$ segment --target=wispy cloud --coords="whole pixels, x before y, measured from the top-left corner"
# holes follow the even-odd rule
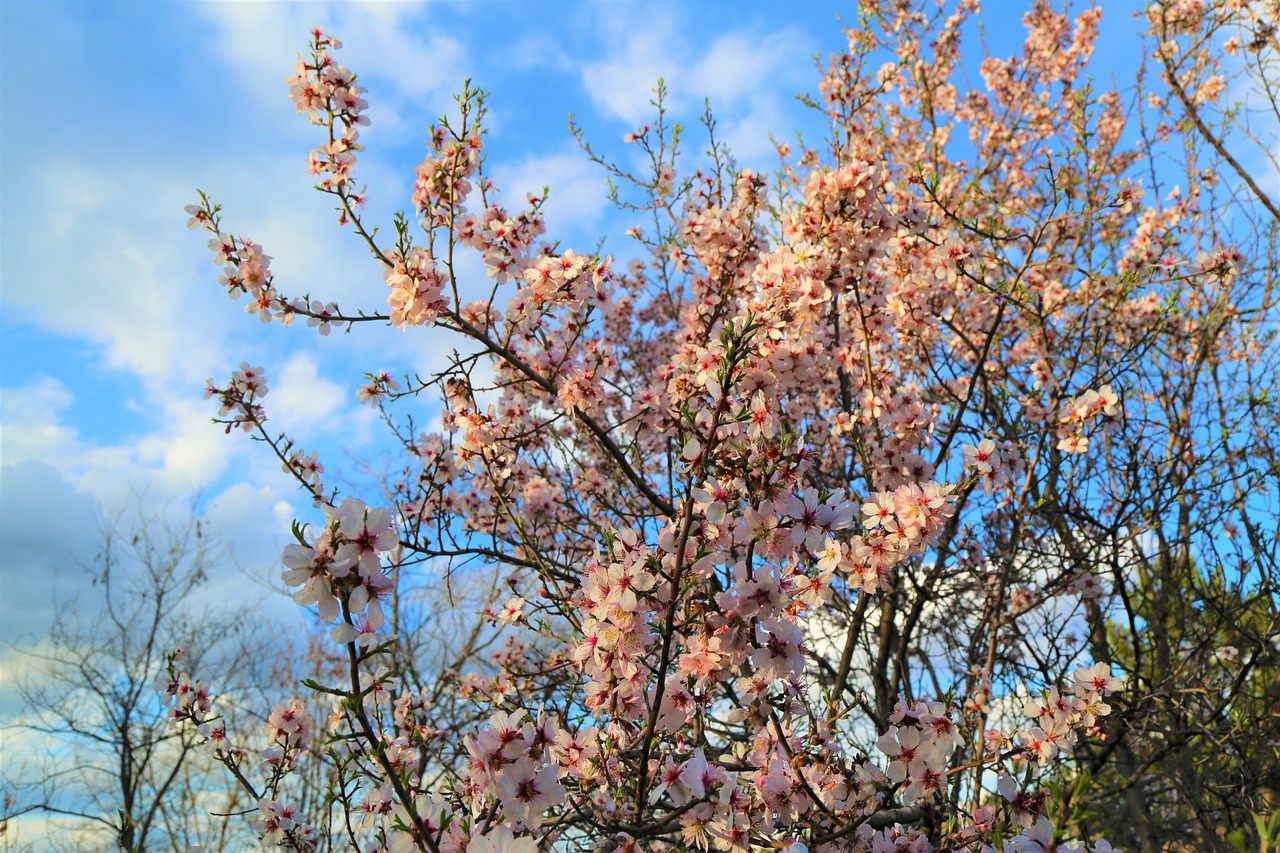
[[[706,44],[689,38],[681,21],[665,7],[618,6],[601,13],[601,28],[610,35],[600,41],[609,48],[581,65],[581,82],[601,112],[638,127],[654,117],[654,88],[661,77],[667,88],[666,106],[676,121],[688,122],[700,116],[705,99],[720,123],[719,135],[743,164],[772,166],[764,159],[772,150],[768,132],[786,124],[784,105],[809,83],[815,72],[808,58],[817,50],[810,34],[797,27],[765,30],[757,25],[722,33]]]
[[[606,33],[600,44],[608,46],[599,58],[587,61],[582,65],[581,76],[584,87],[602,113],[624,120],[633,125],[643,124],[652,114],[653,90],[659,78],[676,85],[682,63],[677,54],[681,52],[676,21],[663,9],[643,19],[629,10],[605,15],[602,24]]]
[[[527,194],[541,195],[545,186],[551,190],[544,210],[548,233],[557,239],[570,234],[575,236],[595,233],[601,216],[609,204],[607,183],[602,168],[589,160],[577,147],[560,153],[528,157],[517,162],[502,163],[492,170],[495,183],[512,205],[522,205]]]
[[[468,73],[471,62],[466,44],[432,27],[430,5],[421,2],[369,3],[288,3],[224,2],[199,4],[191,8],[215,27],[211,46],[259,102],[274,113],[286,109],[284,82],[294,71],[295,53],[305,53],[309,31],[316,26],[339,37],[345,44],[337,59],[360,74],[363,84],[378,96],[371,100],[371,115],[375,123],[371,135],[400,139],[408,135],[422,135],[422,123],[412,120],[423,109],[436,116],[448,103],[450,95]]]
[[[190,191],[170,175],[135,164],[103,170],[58,155],[33,164],[40,176],[29,192],[40,197],[12,199],[27,206],[32,221],[23,230],[25,239],[5,242],[5,306],[52,333],[92,341],[104,348],[108,366],[151,378],[174,375],[193,380],[218,361],[219,322],[210,316],[197,337],[184,327],[187,319],[206,300],[189,287],[190,256],[176,242],[183,234],[181,208]]]

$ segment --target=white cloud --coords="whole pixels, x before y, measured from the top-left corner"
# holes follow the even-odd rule
[[[177,238],[184,234],[182,207],[194,194],[186,184],[149,164],[136,163],[134,167],[99,170],[65,157],[53,157],[34,166],[39,178],[27,191],[35,197],[11,200],[30,212],[22,231],[24,239],[6,243],[5,306],[54,334],[82,337],[105,347],[108,364],[149,378],[174,373],[194,380],[216,362],[220,323],[206,315],[196,336],[186,328],[192,315],[200,313],[206,300],[183,285],[191,260]]]
[[[777,168],[776,150],[770,136],[780,142],[790,141],[786,134],[778,135],[779,128],[785,126],[780,106],[774,99],[767,99],[746,115],[733,119],[718,122],[716,129],[717,141],[724,143],[740,165],[763,169]]]
[[[58,422],[59,415],[72,404],[73,398],[69,390],[58,380],[47,376],[38,376],[24,388],[6,388],[0,399],[0,456],[6,465],[17,464],[30,460],[53,459],[51,455],[75,440],[75,431]]]
[[[512,208],[523,206],[527,193],[541,195],[544,187],[550,187],[550,195],[544,208],[548,238],[556,240],[569,236],[586,239],[595,234],[602,213],[608,205],[608,191],[603,168],[589,160],[585,154],[575,147],[563,153],[529,157],[518,163],[502,164],[493,169],[494,182]],[[579,251],[589,250],[590,246],[576,246]]]
[[[357,233],[339,226],[329,201],[312,190],[304,169],[305,149],[290,154],[237,158],[221,156],[189,165],[181,157],[102,172],[56,154],[32,167],[40,178],[11,203],[30,212],[19,239],[6,243],[4,305],[11,315],[55,335],[88,341],[103,351],[107,367],[135,374],[155,398],[166,399],[202,388],[206,377],[220,378],[243,357],[256,361],[275,340],[244,312],[244,300],[231,304],[220,287],[203,232],[187,232],[182,207],[196,199],[195,186],[202,186],[224,205],[224,229],[263,244],[281,291],[292,297],[308,293],[351,310],[385,310],[385,288],[378,265]],[[407,179],[372,161],[361,166],[385,215],[404,194]],[[290,332],[293,342],[350,347],[353,341],[323,342],[302,323]]]
[[[224,435],[224,428],[212,422],[211,417],[216,410],[209,401],[186,398],[172,398],[164,402],[164,424],[156,432],[139,440],[135,446],[136,459],[139,463],[159,470],[161,480],[176,492],[189,488],[202,489],[215,481],[226,469],[236,450]],[[113,478],[117,472],[109,472],[106,477]]]
[[[225,547],[226,553],[221,572],[211,577],[203,594],[208,600],[251,603],[260,618],[269,618],[281,625],[301,625],[304,620],[303,610],[281,592],[279,554],[289,541],[290,524],[296,517],[304,520],[311,511],[310,502],[282,476],[266,476],[261,484],[237,483],[211,499],[204,509],[204,518]]]
[[[582,64],[582,79],[585,88],[603,112],[637,126],[644,124],[653,114],[654,87],[660,78],[671,84],[681,77],[681,64],[671,53],[676,29],[673,21],[665,15],[655,14],[642,24],[639,20],[616,20],[606,22],[606,27],[616,39],[607,34],[601,40],[607,47],[605,58]]]
[[[726,107],[744,99],[757,99],[763,94],[772,97],[779,95],[778,86],[793,85],[813,73],[811,65],[806,60],[810,51],[803,36],[797,29],[785,28],[764,36],[743,32],[728,33],[717,38],[700,58],[692,61],[687,78],[680,88],[686,97],[709,99],[713,107]]]
[[[395,137],[422,133],[421,125],[408,119],[426,107],[432,116],[447,107],[451,93],[466,76],[467,53],[458,40],[434,31],[426,19],[427,4],[416,2],[342,4],[332,3],[285,4],[284,3],[202,3],[191,8],[218,27],[213,48],[239,76],[258,102],[274,112],[287,108],[284,82],[293,74],[297,53],[305,53],[310,30],[317,26],[342,40],[343,48],[335,54],[338,61],[356,72],[375,97],[370,98],[371,133]]]
[[[652,6],[612,8],[602,16],[601,25],[607,36],[599,40],[609,48],[602,58],[582,64],[582,83],[602,111],[638,127],[650,121],[656,112],[650,102],[658,79],[663,78],[668,90],[667,106],[675,113],[699,114],[705,98],[717,115],[729,114],[740,122],[763,110],[765,118],[772,119],[779,99],[790,99],[796,88],[812,75],[812,67],[804,60],[812,51],[799,28],[787,27],[763,34],[742,30],[722,34],[707,46],[684,39],[679,22],[669,15],[657,13]]]
[[[304,353],[294,353],[271,378],[270,405],[280,428],[302,440],[317,427],[334,421],[341,406],[351,394],[332,381],[319,375],[315,359]]]
[[[152,431],[138,438],[124,438],[120,444],[96,443],[65,423],[72,396],[61,382],[46,376],[36,376],[29,385],[5,388],[3,417],[0,427],[0,454],[6,471],[24,464],[49,465],[61,477],[107,506],[119,505],[135,493],[153,493],[156,500],[170,500],[205,487],[220,475],[242,447],[224,437],[222,428],[211,422],[211,403],[191,396],[169,396],[151,401]]]

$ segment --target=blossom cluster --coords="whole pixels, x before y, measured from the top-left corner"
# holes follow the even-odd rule
[[[391,290],[386,302],[391,309],[391,323],[402,328],[418,325],[430,325],[447,306],[443,296],[445,279],[426,250],[416,248],[401,257],[397,257],[393,265],[384,270],[384,277]]]
[[[259,817],[253,821],[253,826],[267,844],[283,846],[287,844],[305,850],[310,850],[316,845],[317,833],[313,827],[299,821],[296,806],[275,801],[264,797],[259,800],[258,807]]]
[[[983,439],[976,445],[963,444],[964,468],[979,480],[985,493],[990,496],[996,490],[1012,491],[1018,484],[1018,480],[1025,475],[1025,462],[1022,455],[1016,447],[1008,446],[999,449],[992,439]]]
[[[1089,448],[1089,439],[1085,433],[1086,426],[1096,420],[1101,420],[1104,426],[1113,422],[1120,414],[1119,398],[1108,383],[1096,390],[1092,389],[1087,390],[1070,403],[1059,416],[1058,438],[1058,449],[1070,454],[1082,454]]]
[[[306,115],[313,124],[329,127],[329,140],[314,149],[309,158],[308,173],[319,176],[318,190],[343,195],[351,180],[357,152],[363,148],[358,142],[358,127],[368,125],[367,103],[362,96],[365,90],[356,83],[356,76],[350,70],[335,62],[331,51],[341,48],[341,41],[316,29],[312,33],[310,61],[299,55],[294,75],[287,79],[290,97],[297,111]],[[363,190],[350,201],[358,205],[362,202]]]
[[[494,799],[502,803],[503,812],[515,828],[536,829],[540,827],[548,810],[564,801],[566,792],[558,779],[568,771],[561,766],[558,757],[567,755],[560,745],[573,741],[566,732],[562,732],[554,719],[541,716],[535,721],[523,719],[522,711],[511,714],[497,712],[474,737],[466,740],[470,761],[467,777],[467,792],[475,809]],[[583,759],[579,752],[575,763],[580,767]]]
[[[298,315],[307,317],[307,325],[316,329],[320,335],[328,335],[332,328],[342,329],[346,321],[340,317],[337,305],[303,297],[287,298],[277,291],[270,267],[270,257],[264,253],[261,246],[246,237],[225,233],[221,229],[219,208],[203,197],[201,203],[186,206],[188,228],[200,227],[212,235],[208,242],[215,264],[223,269],[218,281],[233,301],[247,296],[245,312],[256,315],[262,323],[277,321],[288,327]]]
[[[910,803],[936,796],[942,792],[950,759],[958,744],[958,733],[943,704],[939,702],[906,704],[899,702],[890,718],[891,725],[887,733],[878,738],[877,747],[891,760],[885,774],[891,783],[904,786],[899,795],[903,802]]]
[[[228,433],[234,426],[251,433],[265,418],[265,413],[259,401],[269,393],[268,381],[263,368],[252,366],[246,362],[241,362],[239,370],[233,372],[230,382],[224,386],[216,385],[211,378],[207,381],[204,398],[217,397],[220,403],[219,422],[225,423]]]
[[[354,640],[351,619],[363,614],[371,631],[378,631],[385,619],[381,602],[390,592],[394,582],[386,575],[379,555],[396,547],[397,539],[390,512],[386,508],[371,509],[360,500],[348,496],[336,507],[324,505],[325,522],[318,534],[309,539],[299,536],[299,543],[286,546],[281,559],[286,569],[281,578],[287,587],[299,587],[292,597],[303,607],[314,604],[321,619],[331,623],[344,616],[344,623],[334,629],[334,638],[343,643]]]
[[[1056,687],[1050,688],[1042,698],[1025,702],[1025,714],[1033,720],[1034,726],[1012,732],[1000,729],[990,729],[984,733],[987,749],[994,753],[1015,748],[1020,751],[1016,758],[1035,762],[1043,766],[1058,757],[1060,753],[1069,753],[1078,740],[1077,729],[1096,734],[1099,730],[1099,719],[1111,713],[1111,707],[1104,700],[1108,694],[1122,689],[1124,682],[1112,675],[1109,664],[1100,663],[1075,670],[1070,696],[1061,695]]]
[[[1135,501],[1103,473],[1122,442],[1145,447],[1149,383],[1130,377],[1159,344],[1170,362],[1243,279],[1244,255],[1217,243],[1194,246],[1189,225],[1212,190],[1202,182],[1146,200],[1133,178],[1124,98],[1083,85],[1100,12],[1069,17],[1037,3],[1021,56],[986,58],[979,85],[960,87],[958,44],[974,1],[930,15],[910,2],[865,15],[818,89],[834,131],[829,152],[801,149],[773,183],[755,170],[736,168],[713,137],[703,168],[676,167],[677,132],[658,98],[658,119],[626,139],[651,161],[644,176],[584,148],[639,199],[617,201],[646,217],[625,263],[544,240],[543,195],[505,203],[485,171],[484,93],[466,88],[455,120],[433,127],[413,184],[413,216],[396,216],[394,242],[379,243],[350,185],[366,108],[355,75],[332,60],[337,41],[317,31],[289,86],[295,107],[328,132],[309,165],[383,267],[387,312],[344,314],[331,304],[280,296],[261,246],[225,233],[209,200],[192,209],[192,224],[209,230],[225,288],[266,320],[305,316],[319,329],[366,320],[458,342],[455,359],[433,376],[372,373],[355,393],[391,423],[404,454],[385,481],[386,507],[321,492],[319,457],[262,431],[266,377],[245,363],[226,386],[209,385],[224,423],[258,433],[324,512],[283,554],[283,581],[343,647],[340,678],[316,687],[333,701],[328,725],[317,725],[301,699],[278,705],[269,715],[258,833],[283,846],[312,843],[277,783],[317,761],[349,817],[347,833],[371,850],[491,853],[551,848],[851,853],[1049,851],[1070,828],[1054,824],[1049,780],[1076,776],[1095,739],[1132,736],[1109,721],[1127,650],[1108,646],[1108,596],[1098,563],[1130,560],[1111,517]],[[437,566],[476,585],[475,630],[444,630],[428,657],[386,604],[397,583],[406,602],[414,566]],[[209,725],[199,688],[175,678],[163,688],[179,719]],[[488,297],[465,304],[458,254],[481,261],[492,284]],[[439,425],[423,432],[421,411],[397,415],[432,392]],[[1035,693],[1021,726],[992,710]],[[1065,591],[1085,600],[1070,616],[1058,608]],[[1195,27],[1177,12],[1167,22],[1174,35]],[[1091,654],[1067,689],[1056,680]],[[955,159],[955,133],[967,134],[966,159]],[[1059,849],[1107,850],[1101,839]],[[1193,98],[1216,97],[1204,80]]]

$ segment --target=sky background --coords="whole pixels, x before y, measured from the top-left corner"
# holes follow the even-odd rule
[[[223,382],[243,359],[267,369],[272,423],[321,456],[331,483],[356,482],[361,467],[384,460],[378,423],[353,395],[366,370],[429,368],[448,353],[437,336],[367,327],[323,338],[302,326],[262,325],[220,290],[204,234],[186,230],[183,209],[202,188],[224,206],[226,227],[265,245],[282,291],[338,300],[345,309],[384,307],[386,285],[353,232],[338,228],[328,199],[315,193],[304,165],[319,132],[294,111],[284,83],[315,24],[344,40],[336,58],[360,75],[371,107],[357,177],[369,185],[369,218],[388,226],[392,211],[406,208],[429,124],[448,110],[465,77],[489,91],[488,169],[510,199],[551,185],[547,236],[587,252],[605,235],[607,251],[626,254],[629,219],[609,208],[603,172],[580,152],[567,127],[572,112],[594,146],[626,158],[621,137],[652,118],[651,90],[660,76],[668,82],[673,119],[695,126],[705,96],[718,116],[719,134],[745,165],[773,166],[770,133],[789,140],[798,128],[821,134],[815,116],[794,98],[818,86],[814,58],[842,49],[841,4],[663,3],[69,3],[4,1],[0,32],[0,423],[0,568],[4,575],[0,654],[12,665],[9,645],[39,643],[55,607],[90,595],[86,582],[102,522],[128,509],[179,516],[195,503],[229,545],[215,584],[218,601],[262,599],[244,573],[274,580],[290,518],[312,511],[263,446],[211,423],[217,407],[202,396],[207,377]],[[987,43],[1010,53],[1020,45],[1020,2],[984,14]],[[1122,3],[1109,25],[1132,28],[1131,6]],[[703,146],[691,127],[689,146]]]
[[[588,253],[606,236],[605,251],[626,258],[631,217],[609,208],[603,172],[580,152],[566,125],[573,112],[593,146],[622,159],[636,154],[621,138],[652,118],[651,90],[660,76],[668,82],[672,119],[687,124],[690,150],[704,147],[695,127],[707,97],[719,120],[718,134],[743,164],[766,170],[776,164],[770,139],[819,138],[822,125],[794,96],[817,91],[815,59],[844,48],[840,12],[853,16],[852,3],[648,2],[214,3],[0,2],[0,591],[0,722],[14,714],[13,677],[28,661],[13,650],[39,648],[56,608],[92,609],[96,590],[87,582],[102,523],[124,511],[179,518],[195,505],[227,545],[204,600],[216,607],[256,606],[285,626],[302,627],[298,608],[253,580],[276,582],[290,520],[314,512],[265,447],[210,422],[218,407],[202,397],[206,378],[223,383],[242,360],[267,369],[271,425],[322,456],[328,485],[362,484],[389,459],[380,423],[353,395],[367,371],[430,370],[449,354],[426,328],[404,333],[371,325],[323,338],[304,326],[262,325],[221,291],[203,233],[186,230],[184,208],[201,188],[223,205],[226,228],[263,244],[282,292],[338,301],[345,310],[385,310],[386,286],[355,233],[338,227],[329,199],[314,192],[304,166],[319,133],[291,106],[285,82],[316,24],[344,41],[336,59],[359,74],[371,107],[356,178],[369,186],[368,220],[390,230],[391,212],[406,208],[429,124],[448,110],[465,77],[490,92],[486,167],[507,199],[551,185],[547,238]],[[1126,77],[1135,65],[1136,2],[1105,2],[1096,74]],[[1023,0],[989,0],[980,21],[990,52],[1006,57],[1021,50]],[[414,410],[421,422],[435,423],[426,404]],[[462,269],[484,278],[475,261]]]
[[[367,371],[429,371],[448,356],[448,343],[424,328],[405,333],[367,323],[347,335],[261,324],[219,288],[204,233],[186,230],[184,209],[203,189],[223,206],[225,228],[263,244],[282,292],[338,301],[345,310],[385,310],[386,285],[356,234],[337,225],[329,198],[316,194],[304,167],[320,133],[292,108],[285,83],[316,24],[344,41],[336,59],[359,74],[370,106],[356,178],[368,184],[368,220],[389,232],[392,212],[406,208],[429,125],[449,108],[465,77],[490,93],[486,167],[507,200],[551,186],[546,238],[587,253],[605,236],[605,252],[627,258],[632,215],[610,209],[603,172],[576,147],[566,120],[573,113],[594,147],[622,160],[638,153],[621,139],[653,117],[652,86],[665,77],[672,120],[685,123],[690,153],[705,147],[695,125],[707,97],[719,121],[718,134],[743,164],[767,171],[776,164],[770,139],[820,138],[821,122],[794,97],[818,90],[814,59],[844,49],[840,13],[853,18],[853,3],[652,2],[206,3],[0,0],[0,725],[18,712],[12,681],[31,662],[14,649],[39,650],[55,611],[74,607],[92,613],[97,593],[89,571],[104,522],[124,512],[179,519],[195,506],[226,545],[201,604],[212,609],[254,607],[288,631],[303,629],[303,612],[262,585],[277,583],[291,519],[315,512],[265,446],[211,423],[218,406],[202,396],[206,378],[223,384],[242,360],[266,368],[270,425],[322,457],[328,485],[353,486],[372,504],[380,502],[365,471],[380,471],[390,459],[380,422],[353,394]],[[1126,82],[1137,64],[1138,2],[1106,0],[1094,75]],[[994,55],[1020,52],[1024,0],[988,0],[980,19],[982,40]],[[425,403],[398,409],[433,427],[435,409]],[[461,269],[481,281],[484,269],[472,258]]]
[[[552,185],[548,234],[587,251],[606,232],[617,247],[631,221],[610,214],[602,171],[581,154],[566,127],[572,111],[597,146],[620,150],[622,136],[649,118],[651,89],[660,76],[669,80],[673,112],[692,119],[708,96],[722,118],[721,132],[744,162],[770,163],[768,133],[814,121],[792,96],[817,84],[811,57],[841,46],[836,5],[813,4],[800,19],[778,7],[719,3],[693,10],[671,4],[380,3],[376,4],[5,2],[0,34],[2,118],[0,252],[0,549],[5,589],[0,639],[23,646],[40,640],[55,606],[83,596],[101,522],[141,501],[147,513],[182,514],[195,502],[229,545],[216,599],[261,598],[261,590],[243,583],[242,571],[273,578],[290,519],[311,509],[263,446],[211,423],[217,407],[202,396],[207,377],[223,382],[242,359],[267,368],[273,424],[322,456],[330,480],[340,484],[379,459],[379,425],[353,394],[366,370],[428,368],[447,353],[424,329],[410,336],[381,327],[321,338],[309,329],[262,325],[221,292],[203,234],[186,230],[183,209],[203,189],[224,205],[227,228],[264,244],[282,291],[338,300],[345,308],[383,309],[386,285],[353,233],[338,227],[328,199],[315,193],[304,165],[318,133],[289,103],[285,81],[315,24],[345,41],[337,59],[359,73],[371,105],[358,177],[369,184],[370,218],[388,225],[392,211],[406,207],[429,123],[448,110],[465,77],[490,91],[489,169],[511,198]]]
[[[337,59],[359,74],[371,107],[356,178],[369,184],[368,221],[389,227],[392,212],[406,208],[429,124],[447,111],[466,77],[490,92],[486,167],[508,199],[551,185],[547,237],[588,252],[605,236],[605,251],[626,257],[631,218],[610,208],[603,172],[579,150],[567,127],[572,112],[594,147],[624,159],[638,154],[621,137],[653,118],[652,87],[665,78],[672,120],[686,123],[689,150],[705,147],[696,127],[706,97],[718,117],[717,133],[743,164],[766,170],[777,164],[770,139],[820,138],[821,123],[795,96],[817,91],[816,60],[844,47],[840,15],[853,16],[852,4],[545,2],[320,3],[4,2],[0,31],[0,509],[0,675],[8,682],[19,662],[11,649],[40,643],[56,607],[92,607],[89,571],[104,522],[126,512],[179,518],[196,505],[227,545],[207,599],[221,603],[252,602],[287,622],[301,616],[249,578],[275,582],[291,519],[314,512],[264,446],[212,423],[217,405],[202,397],[206,378],[222,383],[243,359],[267,369],[271,424],[321,456],[329,485],[368,485],[361,472],[388,463],[380,423],[353,396],[366,371],[429,370],[449,354],[438,335],[370,327],[322,338],[304,326],[262,325],[222,292],[203,232],[186,230],[183,209],[201,188],[223,205],[226,229],[262,243],[283,292],[338,301],[345,309],[385,310],[385,284],[354,232],[338,227],[329,199],[314,192],[304,164],[320,133],[293,110],[285,82],[316,24],[343,40]],[[1105,3],[1098,74],[1132,68],[1136,2]],[[977,36],[998,56],[1020,51],[1024,1],[987,2]],[[479,281],[484,272],[474,258],[467,269]],[[0,714],[12,697],[0,684]]]

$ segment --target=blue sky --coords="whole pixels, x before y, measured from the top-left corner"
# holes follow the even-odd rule
[[[322,338],[304,327],[263,326],[222,294],[203,234],[186,230],[184,208],[201,188],[222,204],[227,228],[264,244],[281,289],[373,311],[383,307],[387,287],[354,234],[338,227],[328,199],[315,193],[304,164],[319,136],[288,101],[285,81],[315,24],[346,42],[337,59],[361,75],[371,107],[357,178],[369,184],[369,219],[389,228],[391,212],[405,208],[429,123],[448,110],[465,77],[491,93],[486,167],[509,199],[551,185],[547,237],[586,252],[607,236],[606,250],[626,256],[628,216],[609,210],[602,172],[577,149],[566,124],[572,111],[594,145],[618,157],[634,156],[621,137],[649,120],[651,89],[660,76],[667,80],[673,117],[689,126],[689,148],[702,149],[695,124],[706,96],[719,118],[718,133],[744,164],[766,169],[774,164],[769,136],[820,135],[820,124],[793,96],[817,91],[814,57],[843,49],[839,13],[852,17],[854,3],[655,2],[203,3],[0,0],[0,603],[0,723],[14,713],[11,680],[24,663],[10,648],[39,646],[56,607],[93,605],[88,572],[102,520],[140,500],[147,513],[179,516],[196,503],[229,546],[205,601],[255,604],[286,626],[303,624],[297,608],[248,579],[276,582],[291,519],[314,512],[263,446],[211,423],[217,406],[202,397],[205,379],[224,381],[243,359],[266,368],[272,386],[266,401],[273,424],[322,456],[329,485],[351,484],[375,504],[364,468],[380,469],[389,452],[373,413],[358,406],[354,391],[366,371],[429,369],[447,355],[438,336],[370,327]],[[1095,73],[1127,81],[1136,62],[1137,1],[1105,2]],[[1004,57],[1020,51],[1025,0],[988,0],[981,21],[986,47]],[[462,269],[481,280],[484,271],[474,262]],[[434,423],[426,406],[415,411],[420,422]]]
[[[225,205],[228,227],[264,243],[283,288],[375,309],[382,303],[386,286],[351,234],[340,229],[303,168],[316,131],[292,110],[284,83],[312,25],[319,24],[345,40],[339,59],[361,74],[372,108],[359,175],[370,184],[371,214],[384,220],[405,204],[428,124],[447,109],[466,76],[490,91],[491,169],[502,185],[521,192],[552,184],[551,231],[571,244],[592,246],[608,221],[602,173],[579,153],[566,129],[573,111],[596,142],[611,146],[648,115],[649,89],[660,75],[671,81],[675,109],[692,115],[704,93],[723,109],[725,133],[748,159],[767,153],[767,133],[803,115],[790,96],[816,81],[809,56],[840,47],[834,7],[811,7],[808,20],[781,20],[780,8],[721,3],[692,14],[675,5],[469,4],[46,3],[6,3],[3,31],[3,248],[0,374],[3,390],[0,496],[6,584],[22,593],[5,597],[4,640],[36,639],[48,618],[54,587],[64,600],[80,587],[96,535],[95,514],[108,516],[140,492],[149,506],[178,513],[196,499],[234,547],[226,584],[239,585],[232,563],[271,576],[291,517],[310,510],[262,448],[209,422],[216,408],[201,397],[205,378],[224,379],[242,358],[268,368],[275,425],[321,453],[331,475],[378,456],[378,429],[351,393],[365,370],[427,365],[440,356],[429,336],[370,329],[323,339],[301,328],[263,327],[220,293],[203,236],[185,230],[183,208],[201,187]]]
[[[0,30],[0,235],[0,549],[5,588],[0,640],[25,646],[38,641],[51,617],[55,592],[64,602],[83,592],[100,520],[140,496],[149,511],[179,513],[196,501],[231,547],[215,586],[220,601],[262,598],[241,572],[275,580],[290,518],[312,511],[262,446],[210,423],[217,407],[202,397],[205,378],[223,381],[242,359],[266,368],[272,389],[267,401],[275,425],[321,456],[332,484],[359,483],[361,466],[385,459],[378,423],[353,393],[365,371],[428,369],[446,355],[430,332],[366,328],[322,338],[302,327],[262,326],[220,291],[203,235],[186,230],[183,209],[200,187],[224,205],[227,226],[264,244],[282,290],[338,300],[346,309],[383,307],[386,286],[353,234],[338,227],[327,199],[313,192],[304,162],[319,137],[287,100],[285,81],[312,25],[320,25],[346,42],[337,58],[360,75],[372,107],[357,177],[369,184],[370,220],[389,226],[391,212],[405,207],[429,122],[446,112],[466,76],[491,93],[487,168],[510,199],[551,185],[547,236],[586,251],[608,235],[607,251],[626,253],[624,229],[635,223],[608,209],[602,172],[579,152],[566,127],[572,111],[594,145],[626,157],[620,138],[650,118],[650,90],[660,76],[668,81],[674,118],[693,126],[707,96],[719,119],[719,133],[746,166],[771,167],[770,133],[783,140],[821,128],[793,96],[815,91],[819,77],[811,58],[842,49],[841,3],[318,3],[5,2]],[[1104,3],[1102,63],[1131,64],[1136,2]],[[998,55],[1020,50],[1023,1],[989,2],[982,18],[986,45]],[[690,147],[702,144],[691,126]]]

